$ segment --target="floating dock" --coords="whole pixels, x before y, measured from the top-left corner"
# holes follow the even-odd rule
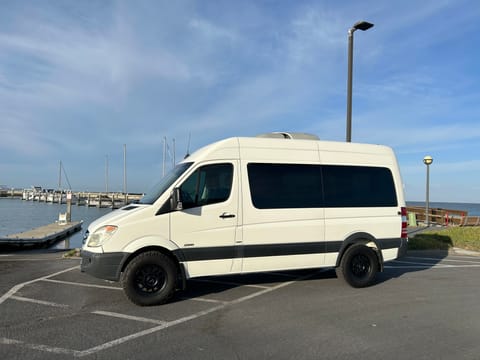
[[[23,232],[0,237],[0,245],[21,246],[29,246],[36,245],[38,246],[49,245],[66,237],[76,232],[80,231],[83,221],[76,221],[63,224],[59,223],[54,223]]]

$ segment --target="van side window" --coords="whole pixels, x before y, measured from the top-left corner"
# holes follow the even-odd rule
[[[388,168],[379,167],[328,165],[323,165],[322,168],[324,187],[325,207],[388,207],[397,206],[397,198],[392,173]]]
[[[222,202],[228,199],[231,191],[233,175],[233,165],[228,163],[216,164],[203,166],[199,168],[180,186],[183,208],[185,209]]]
[[[319,165],[294,164],[273,164],[249,163],[247,167],[252,203],[257,209],[300,208],[311,208],[322,207],[322,191],[321,171]]]

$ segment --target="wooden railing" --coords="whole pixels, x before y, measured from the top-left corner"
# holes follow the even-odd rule
[[[480,216],[468,216],[468,211],[450,209],[434,208],[429,208],[428,219],[430,224],[434,225],[451,226],[476,226],[480,225]],[[415,220],[415,223],[426,223],[427,216],[425,207],[411,206],[407,206],[407,211],[410,224],[414,220]],[[411,224],[409,225],[413,226],[416,224]],[[414,219],[411,218],[414,216]]]

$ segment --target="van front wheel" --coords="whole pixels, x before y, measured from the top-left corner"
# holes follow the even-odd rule
[[[168,301],[174,294],[177,276],[177,269],[173,261],[165,255],[156,251],[148,251],[137,256],[130,261],[125,270],[122,277],[122,285],[125,293],[129,300],[138,305],[143,306],[159,305]]]
[[[356,244],[349,247],[344,253],[340,263],[340,266],[336,268],[337,277],[342,279],[353,287],[358,288],[366,287],[370,285],[374,282],[376,274],[378,270],[378,260],[376,255],[372,249],[362,244]]]

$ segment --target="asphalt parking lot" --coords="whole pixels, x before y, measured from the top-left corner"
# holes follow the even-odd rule
[[[339,281],[332,270],[315,270],[206,278],[188,282],[188,291],[179,292],[170,304],[152,307],[137,307],[127,300],[118,284],[95,279],[79,271],[79,259],[62,259],[60,253],[40,254],[0,254],[0,359],[66,359],[79,357],[89,359],[171,359],[374,359],[378,358],[401,359],[480,359],[480,257],[434,252],[411,252],[404,258],[387,264],[376,285],[365,289],[354,289]]]

